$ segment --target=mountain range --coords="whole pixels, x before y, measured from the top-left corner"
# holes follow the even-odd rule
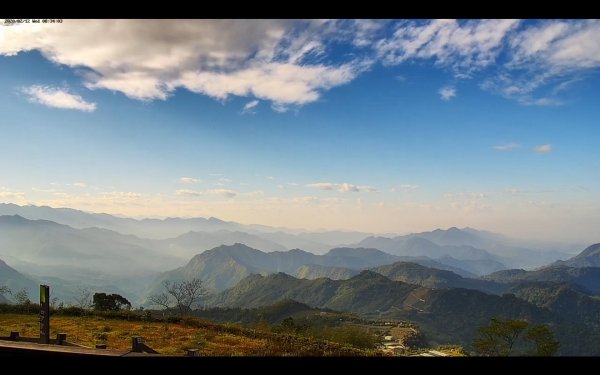
[[[588,326],[581,319],[569,320],[557,313],[519,298],[512,294],[500,296],[483,293],[479,291],[459,288],[443,289],[433,289],[391,280],[380,274],[370,271],[363,271],[349,280],[334,280],[323,278],[312,280],[298,279],[283,273],[272,274],[267,276],[252,275],[240,281],[235,287],[222,292],[206,301],[207,306],[256,308],[262,306],[267,306],[284,299],[291,299],[318,308],[324,308],[355,313],[368,318],[409,320],[418,324],[431,344],[460,343],[468,348],[478,327],[488,323],[492,317],[500,318],[525,319],[533,323],[545,323],[551,325],[562,343],[561,354],[600,355],[597,328]],[[573,337],[573,332],[577,332],[577,338]]]

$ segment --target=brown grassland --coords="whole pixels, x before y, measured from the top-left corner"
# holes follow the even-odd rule
[[[362,350],[327,341],[287,334],[279,334],[257,329],[242,328],[238,326],[215,324],[205,320],[195,319],[185,319],[178,323],[132,321],[112,319],[96,316],[71,317],[67,316],[52,316],[51,321],[51,337],[56,337],[57,333],[67,333],[67,341],[93,348],[97,344],[106,344],[108,349],[125,351],[131,349],[131,336],[142,336],[147,345],[162,354],[179,356],[184,355],[187,349],[198,348],[203,356],[347,356],[382,355],[379,350]],[[13,314],[0,314],[0,336],[8,336],[11,331],[18,331],[21,337],[37,337],[39,333],[39,323],[37,315]]]

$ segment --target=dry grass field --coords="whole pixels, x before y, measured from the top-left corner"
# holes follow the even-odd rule
[[[57,333],[66,333],[68,341],[93,348],[97,344],[107,344],[107,349],[120,350],[130,350],[132,336],[142,336],[148,346],[164,355],[184,355],[187,349],[198,348],[204,356],[345,356],[377,355],[378,351],[366,351],[343,346],[335,343],[290,335],[278,334],[228,325],[222,325],[196,319],[187,319],[180,323],[145,322],[110,319],[92,316],[82,317],[55,316],[51,317],[51,337],[55,337]],[[37,337],[39,333],[39,324],[37,315],[0,314],[0,336],[8,336],[11,331],[18,331],[22,337]]]

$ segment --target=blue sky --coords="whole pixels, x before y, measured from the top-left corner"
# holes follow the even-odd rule
[[[522,237],[594,242],[600,222],[600,74],[600,21],[592,20],[351,21],[65,21],[61,24],[24,24],[0,27],[0,171],[0,202],[67,207],[139,217],[210,216],[242,222],[314,229],[343,229],[401,233],[453,226],[470,226]]]

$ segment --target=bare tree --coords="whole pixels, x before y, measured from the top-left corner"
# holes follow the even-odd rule
[[[0,295],[12,294],[10,288],[4,285],[0,285]]]
[[[89,309],[91,308],[93,304],[92,299],[92,291],[87,288],[79,288],[78,291],[78,295],[74,297],[76,304],[76,306],[82,309]]]
[[[27,289],[23,288],[18,292],[14,294],[13,295],[14,298],[17,304],[22,305],[26,305],[31,304],[31,299],[30,301]]]
[[[1,297],[5,297],[7,300],[8,301],[7,297],[10,295],[12,295],[12,292],[10,288],[4,285],[0,285],[0,295]]]
[[[195,278],[178,282],[171,282],[166,279],[163,283],[166,292],[151,296],[149,299],[152,304],[160,306],[169,309],[177,308],[177,309],[182,317],[193,308],[192,307],[200,301],[202,297],[206,295],[206,291],[200,279]]]
[[[60,307],[62,307],[62,301],[61,303],[58,297],[52,297],[50,301],[50,308],[52,309],[56,309]]]

